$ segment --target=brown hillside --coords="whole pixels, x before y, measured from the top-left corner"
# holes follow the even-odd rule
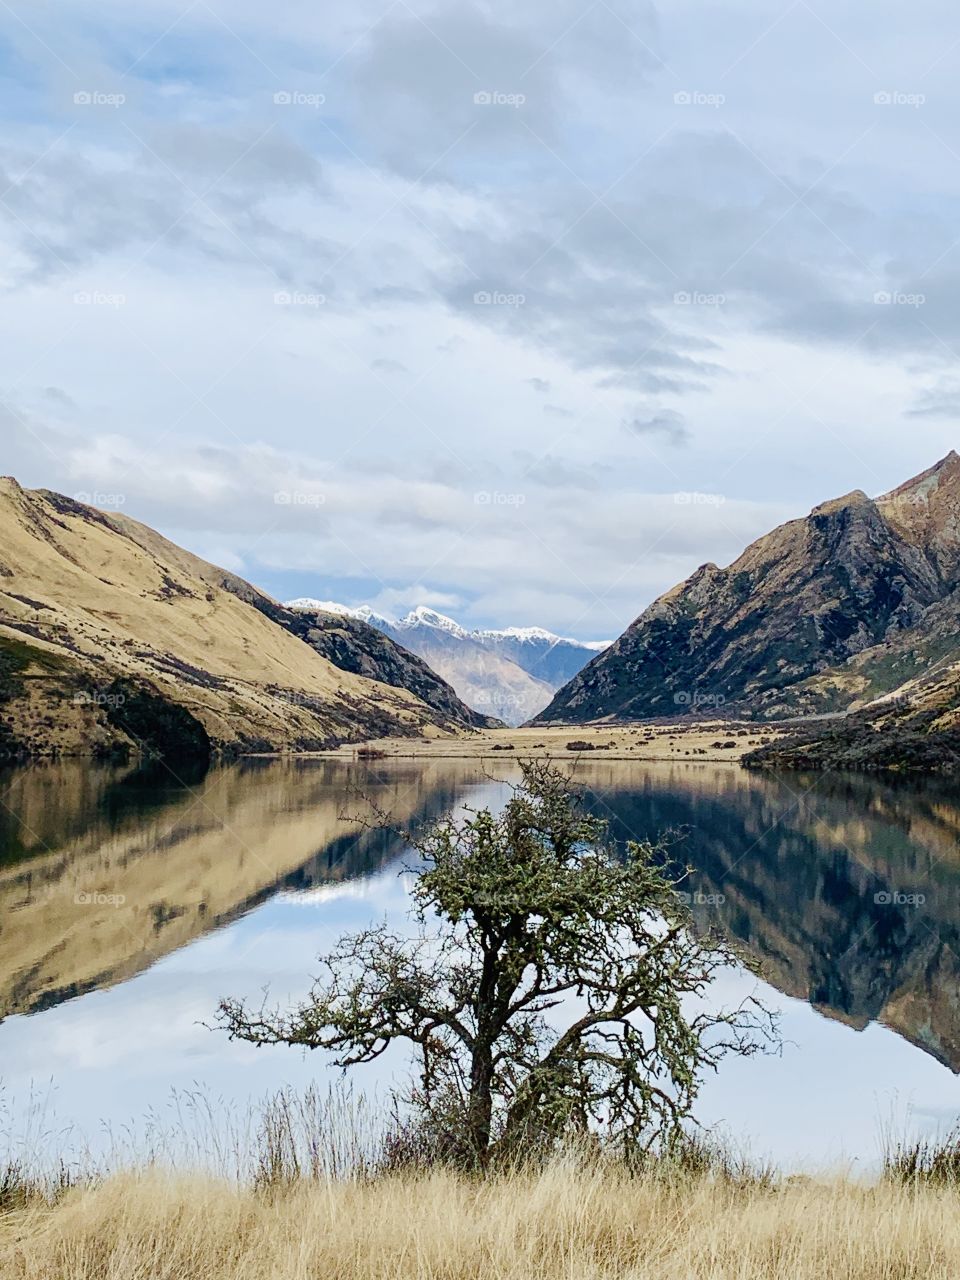
[[[201,560],[129,518],[106,514],[55,493],[25,490],[12,478],[0,478],[0,753],[25,755],[103,751],[132,743],[118,701],[131,689],[143,689],[193,717],[217,749],[305,749],[384,734],[414,735],[429,727],[467,725],[471,714],[456,701],[441,710],[404,688],[341,669],[283,624],[283,610],[244,581]]]

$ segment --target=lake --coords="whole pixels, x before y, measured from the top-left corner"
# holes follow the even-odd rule
[[[330,1072],[320,1055],[231,1043],[209,1025],[224,994],[291,1000],[305,993],[317,956],[342,932],[385,917],[401,921],[408,901],[401,840],[349,822],[373,803],[409,828],[463,805],[501,805],[518,770],[511,761],[386,760],[367,763],[304,759],[247,761],[177,780],[164,769],[97,767],[77,762],[34,766],[0,773],[0,1085],[15,1129],[33,1099],[42,1098],[49,1124],[69,1128],[96,1146],[107,1134],[168,1107],[172,1089],[200,1089],[239,1108],[285,1084],[299,1087]],[[875,1164],[884,1127],[910,1133],[947,1128],[960,1113],[960,796],[946,783],[889,783],[859,776],[765,776],[723,764],[581,762],[576,777],[618,840],[676,833],[675,855],[695,869],[688,885],[698,919],[727,929],[762,966],[760,982],[746,971],[728,974],[714,991],[717,1002],[730,1003],[757,989],[782,1015],[782,1054],[725,1062],[703,1089],[697,1115],[754,1152],[792,1168]],[[353,1076],[358,1088],[377,1096],[404,1074],[404,1059],[395,1053]]]

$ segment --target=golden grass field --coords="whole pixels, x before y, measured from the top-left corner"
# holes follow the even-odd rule
[[[753,724],[724,721],[683,720],[666,723],[558,725],[489,729],[454,734],[431,731],[418,738],[386,738],[358,745],[347,745],[325,754],[351,760],[360,751],[376,750],[386,756],[409,756],[417,758],[533,758],[613,760],[736,762],[748,751],[782,736],[789,730],[775,724]],[[569,749],[569,743],[588,743],[586,750]]]
[[[650,1181],[561,1163],[541,1173],[474,1182],[449,1173],[385,1176],[370,1182],[301,1183],[288,1190],[257,1192],[224,1182],[155,1174],[117,1176],[92,1189],[73,1189],[52,1207],[41,1203],[0,1214],[0,1275],[6,1280],[610,1280],[949,1280],[960,1275],[960,1205],[957,1190],[797,1179],[770,1186],[694,1177]]]

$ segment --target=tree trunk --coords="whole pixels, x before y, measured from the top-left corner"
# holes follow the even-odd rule
[[[492,1111],[493,1055],[491,1045],[487,1043],[477,1043],[474,1049],[471,1066],[471,1076],[467,1118],[467,1135],[470,1146],[470,1158],[481,1165],[485,1164],[489,1150],[491,1137]]]
[[[481,1166],[486,1164],[490,1149],[493,1105],[493,1049],[498,1033],[495,1002],[500,966],[499,960],[500,940],[491,930],[485,930],[483,937],[483,962],[477,992],[475,1011],[477,1028],[472,1050],[469,1100],[467,1112],[467,1141],[470,1147],[469,1158]]]

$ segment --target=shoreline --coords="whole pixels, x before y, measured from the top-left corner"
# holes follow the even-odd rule
[[[229,747],[214,752],[209,759],[210,767],[251,759],[306,759],[375,760],[389,758],[418,759],[487,759],[496,757],[555,760],[591,758],[621,761],[738,763],[746,753],[795,732],[795,721],[759,725],[738,721],[657,722],[641,721],[616,725],[560,725],[486,729],[435,734],[415,737],[401,736],[353,741],[323,750],[235,751]],[[0,760],[0,770],[65,761],[88,761],[92,765],[121,765],[150,757],[131,755],[124,758],[67,752],[37,754]],[[176,768],[179,758],[171,756],[169,763]],[[567,744],[584,743],[578,751]]]
[[[585,759],[626,762],[691,763],[738,763],[745,754],[789,734],[791,730],[783,726],[719,720],[706,722],[640,722],[618,725],[558,725],[478,730],[471,733],[417,738],[386,738],[344,745],[328,751],[307,753],[311,757],[329,759],[490,759],[498,757],[581,761]]]

